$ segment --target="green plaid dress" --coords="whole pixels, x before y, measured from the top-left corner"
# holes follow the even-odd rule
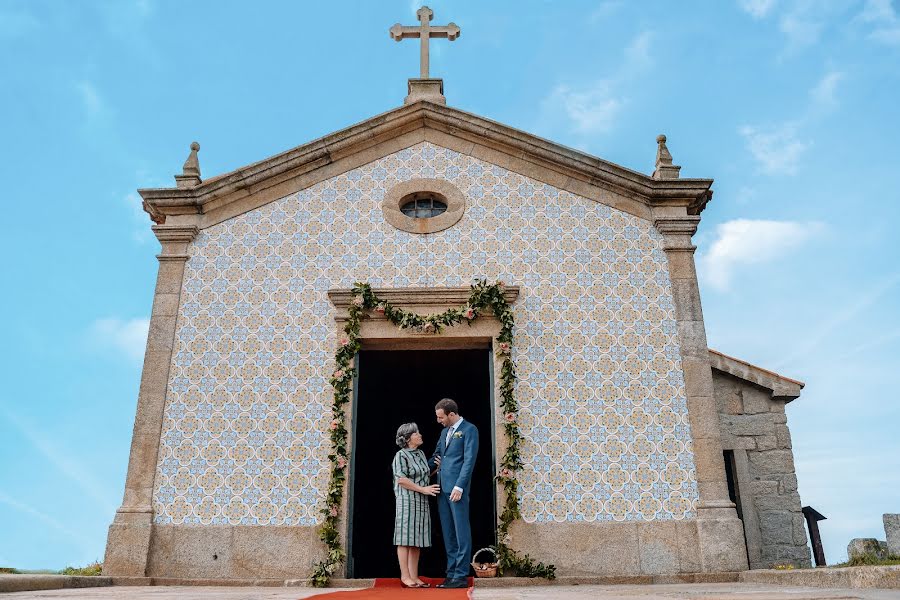
[[[431,547],[431,528],[428,496],[402,487],[397,482],[398,478],[405,477],[417,485],[425,487],[429,484],[429,468],[425,454],[421,450],[401,449],[394,457],[392,464],[396,502],[395,523],[393,544],[401,546]]]

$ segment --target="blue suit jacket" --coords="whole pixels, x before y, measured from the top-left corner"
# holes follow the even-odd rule
[[[431,468],[435,468],[435,458],[441,456],[441,464],[438,479],[442,492],[450,494],[454,487],[460,487],[467,495],[470,487],[472,474],[479,447],[478,432],[477,428],[467,420],[463,420],[450,440],[447,446],[446,442],[450,427],[445,428],[440,437],[435,450],[429,462]]]

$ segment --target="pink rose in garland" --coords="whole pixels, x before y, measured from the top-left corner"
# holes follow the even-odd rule
[[[505,418],[507,422],[511,423],[515,421],[515,414],[511,412],[507,413],[506,412]]]
[[[329,428],[333,431],[337,430],[339,424],[337,420],[338,419],[333,419],[330,424]]]
[[[500,352],[504,354],[508,354],[510,350],[510,344],[506,342],[502,342],[500,343],[499,344],[499,348]]]
[[[336,506],[332,506],[329,512],[332,517],[337,517],[338,515],[338,510]]]
[[[426,333],[434,333],[435,331],[435,326],[434,324],[429,322],[425,324],[422,328],[422,330]]]
[[[385,313],[385,306],[382,304],[378,304],[375,308],[376,312],[383,314]]]
[[[500,472],[500,478],[503,479],[511,479],[512,477],[512,472],[507,468],[503,468]]]
[[[350,344],[350,338],[345,335],[340,337],[339,342],[341,346],[346,346]]]
[[[476,314],[474,309],[470,307],[467,307],[464,313],[464,317],[469,320],[471,320],[475,318]]]
[[[346,460],[343,456],[339,456],[337,460],[337,464],[338,468],[342,469],[346,466],[347,462]]]
[[[362,296],[357,295],[353,298],[352,302],[354,306],[361,307],[364,305],[364,300]]]
[[[343,375],[345,374],[343,370],[339,369],[333,373],[333,378],[336,379],[341,379],[345,376]]]

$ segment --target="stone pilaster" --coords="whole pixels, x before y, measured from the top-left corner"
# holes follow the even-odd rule
[[[660,209],[654,220],[654,225],[664,238],[664,249],[667,255],[680,344],[699,495],[699,503],[697,512],[701,570],[705,572],[739,571],[747,569],[747,560],[742,523],[737,517],[734,503],[729,499],[720,434],[719,417],[715,398],[694,258],[695,247],[691,241],[701,217],[688,215],[684,208]]]
[[[116,576],[145,576],[152,533],[152,497],[169,373],[174,343],[176,322],[189,244],[199,232],[195,225],[155,225],[152,229],[161,243],[162,250],[158,257],[159,267],[138,400],[123,502],[110,526],[104,562],[104,574]]]

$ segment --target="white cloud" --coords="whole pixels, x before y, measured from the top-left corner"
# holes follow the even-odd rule
[[[783,15],[779,21],[779,29],[788,39],[790,48],[794,49],[812,45],[818,41],[824,27],[824,23],[813,15],[819,15],[818,11],[808,10],[805,3],[794,10]]]
[[[876,348],[881,347],[890,342],[900,339],[900,329],[896,329],[873,338],[868,338],[867,341],[852,348],[838,358],[838,360],[844,360]]]
[[[796,173],[802,156],[813,144],[800,133],[838,107],[838,90],[845,77],[844,72],[833,70],[826,73],[809,91],[809,100],[805,113],[800,118],[775,125],[744,125],[737,130],[744,139],[748,150],[757,162],[761,172],[771,175],[785,174],[792,175]]]
[[[814,109],[821,111],[825,111],[833,109],[837,104],[836,92],[839,84],[844,78],[844,73],[836,71],[831,71],[824,76],[810,92],[811,101]]]
[[[149,329],[149,318],[137,318],[125,320],[114,317],[99,319],[92,324],[90,331],[90,339],[99,346],[113,349],[123,353],[132,360],[139,361],[143,358]]]
[[[778,369],[789,364],[820,346],[822,342],[836,330],[861,314],[888,292],[892,290],[900,281],[900,271],[889,275],[867,290],[861,291],[856,297],[856,302],[835,312],[828,321],[821,323],[816,327],[814,335],[805,338],[802,342],[792,346],[792,352],[772,367]]]
[[[766,17],[771,11],[776,4],[776,0],[739,0],[738,5],[739,3],[740,8],[749,14],[754,18],[759,19]]]
[[[105,105],[96,87],[91,82],[85,81],[76,83],[75,88],[81,98],[84,109],[89,118],[93,118],[105,112]]]
[[[588,20],[591,24],[604,20],[619,10],[623,4],[622,0],[605,0],[607,1],[600,2],[589,15]]]
[[[83,80],[75,83],[73,89],[81,103],[84,117],[82,124],[83,133],[95,143],[104,137],[97,134],[101,132],[115,138],[114,123],[114,112],[96,85],[92,81]]]
[[[651,44],[654,34],[650,31],[646,31],[639,34],[630,42],[625,51],[625,57],[626,63],[630,65],[630,68],[648,67],[652,62],[651,51]]]
[[[53,529],[66,535],[75,540],[81,545],[86,548],[91,548],[94,544],[82,534],[76,532],[50,516],[26,504],[11,497],[0,491],[0,503],[4,504],[20,512],[35,518],[41,521]],[[8,560],[0,556],[0,566],[14,566]]]
[[[748,186],[744,186],[737,190],[735,197],[735,202],[740,205],[746,205],[756,197],[756,190],[753,188]]]
[[[566,119],[569,128],[582,135],[609,131],[627,103],[626,96],[621,92],[635,76],[648,68],[653,63],[651,47],[654,34],[650,31],[642,31],[633,38],[623,51],[623,59],[617,71],[609,77],[581,84],[559,83],[542,102],[542,116],[545,120],[556,121],[561,114]]]
[[[613,95],[610,82],[603,80],[588,87],[574,88],[563,84],[556,86],[551,94],[545,101],[547,106],[561,108],[572,124],[575,130],[581,133],[590,133],[606,131],[610,129],[619,111],[624,104],[624,100]]]
[[[868,37],[880,43],[891,45],[900,45],[900,20],[890,0],[868,0],[862,12],[858,15],[857,20],[863,23],[872,25],[873,28]]]
[[[699,256],[698,265],[705,281],[711,284],[714,288],[724,291],[728,289],[734,272],[742,266],[766,263],[784,256],[787,252],[803,243],[822,228],[822,224],[811,222],[806,223],[786,221],[737,219],[720,224],[715,228],[716,238],[707,251]]]
[[[0,416],[4,416],[8,422],[15,426],[28,443],[62,473],[71,479],[83,490],[85,494],[93,499],[111,515],[115,510],[114,496],[107,488],[99,483],[84,462],[74,452],[59,447],[56,441],[52,441],[46,437],[40,429],[31,425],[14,414],[0,407]]]
[[[745,139],[749,151],[759,164],[762,171],[767,174],[792,174],[796,172],[801,155],[809,148],[811,143],[798,139],[796,123],[786,123],[779,126],[761,127],[747,125],[739,128],[739,132]]]
[[[153,14],[155,10],[155,4],[153,0],[135,0],[135,9],[138,15],[143,18],[147,18]]]

